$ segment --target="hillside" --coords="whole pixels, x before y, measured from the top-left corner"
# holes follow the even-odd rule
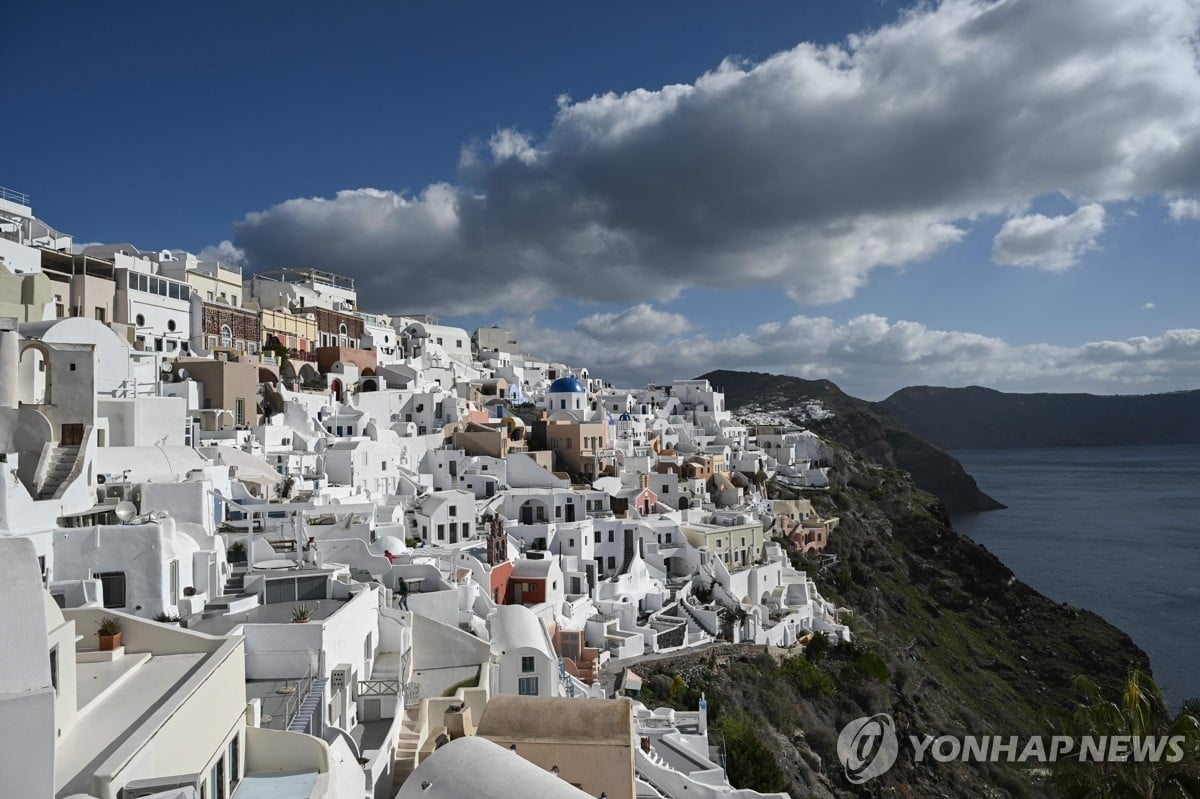
[[[755,411],[768,412],[789,418],[881,465],[897,467],[910,473],[917,486],[939,497],[951,513],[999,509],[1005,506],[980,490],[975,481],[952,456],[923,440],[868,402],[846,394],[828,380],[813,381],[787,376],[724,370],[718,370],[699,376],[725,392],[727,407],[740,414]],[[803,406],[814,400],[833,415],[806,414]]]
[[[981,449],[1182,444],[1200,444],[1200,390],[1148,395],[1105,396],[1085,394],[1013,394],[980,387],[950,388],[921,386],[902,389],[881,402],[873,404],[876,411],[894,419],[920,437],[943,449]]]
[[[734,786],[791,792],[794,797],[1021,797],[1038,795],[1027,770],[1016,764],[915,763],[906,744],[894,769],[861,787],[847,782],[834,750],[838,731],[853,718],[889,712],[902,736],[952,734],[1045,735],[1048,714],[1072,705],[1071,681],[1077,675],[1089,675],[1112,693],[1132,665],[1146,665],[1146,656],[1126,634],[1089,612],[1053,602],[1022,583],[989,551],[951,530],[944,506],[897,469],[882,469],[835,445],[832,457],[835,483],[829,492],[806,492],[821,514],[841,517],[828,550],[838,561],[824,570],[792,553],[795,565],[813,574],[823,594],[850,610],[855,644],[832,647],[810,659],[796,652],[764,652],[763,647],[726,645],[711,651],[656,660],[636,667],[645,680],[641,699],[649,705],[694,709],[702,691],[709,701],[710,727],[725,747]],[[771,484],[773,496],[794,496]]]

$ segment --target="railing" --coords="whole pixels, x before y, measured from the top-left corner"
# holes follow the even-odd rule
[[[314,679],[311,665],[295,687],[295,692],[284,700],[284,722],[283,729],[289,729],[299,711],[301,705],[310,691]]]
[[[30,206],[30,195],[0,186],[0,199],[14,202],[26,206]]]

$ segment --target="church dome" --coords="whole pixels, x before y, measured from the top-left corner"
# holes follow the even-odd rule
[[[580,381],[573,377],[563,377],[554,381],[549,388],[549,393],[587,393],[586,389]]]

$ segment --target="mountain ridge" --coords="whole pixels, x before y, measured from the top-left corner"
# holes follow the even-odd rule
[[[1084,393],[1010,393],[980,386],[956,388],[911,385],[872,405],[876,410],[937,447],[948,450],[1065,447],[1200,444],[1200,389],[1138,395],[1100,395]]]
[[[879,464],[903,469],[911,474],[918,487],[939,497],[952,513],[1001,509],[1004,505],[980,490],[975,481],[952,456],[924,440],[867,401],[847,395],[830,380],[809,380],[785,375],[727,370],[715,370],[699,376],[725,392],[727,408],[744,411],[759,408],[789,417],[820,435],[860,453]],[[832,415],[806,413],[803,406],[814,400]]]

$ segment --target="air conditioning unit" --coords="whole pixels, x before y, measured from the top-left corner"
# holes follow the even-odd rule
[[[347,664],[340,664],[332,670],[330,677],[330,685],[331,691],[344,690],[351,683],[352,677],[352,667]]]

